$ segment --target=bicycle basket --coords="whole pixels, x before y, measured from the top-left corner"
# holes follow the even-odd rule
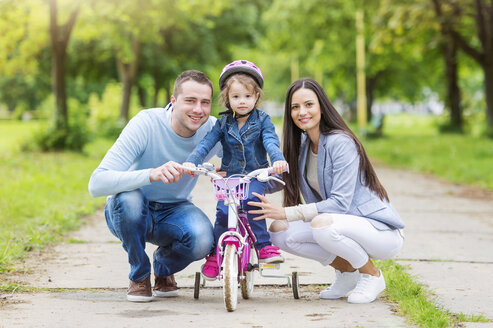
[[[224,179],[212,179],[214,191],[215,196],[218,201],[227,199],[230,194],[234,198],[240,200],[245,200],[248,196],[249,180],[242,178],[228,178]]]

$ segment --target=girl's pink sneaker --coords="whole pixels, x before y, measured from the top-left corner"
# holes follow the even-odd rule
[[[279,247],[274,246],[270,245],[268,245],[264,247],[259,251],[259,262],[266,263],[283,263],[284,259],[282,255],[281,255],[279,251]]]
[[[216,255],[210,255],[205,257],[206,261],[201,270],[203,276],[205,280],[207,280],[211,281],[216,280],[217,277],[219,273],[219,269],[217,264]]]

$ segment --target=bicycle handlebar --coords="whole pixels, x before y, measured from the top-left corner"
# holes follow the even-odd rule
[[[204,163],[198,165],[195,169],[178,164],[178,167],[185,170],[191,171],[200,175],[205,175],[210,177],[214,179],[223,179],[223,177],[216,173],[214,165],[210,163]],[[246,175],[245,178],[249,179],[254,178],[261,182],[266,182],[270,180],[273,180],[285,185],[284,181],[270,175],[274,172],[272,167],[267,167],[269,168],[264,168],[255,170]],[[290,173],[289,172],[289,165],[286,172]]]
[[[270,180],[273,180],[285,185],[285,182],[271,175],[274,172],[272,167],[267,167],[269,168],[264,168],[255,170],[246,175],[250,178],[255,178],[259,181],[262,182],[266,182]],[[289,173],[289,166],[287,166],[287,168],[286,172]]]
[[[202,163],[204,164],[199,164],[195,169],[193,168],[187,167],[180,164],[176,165],[180,168],[189,171],[191,171],[200,175],[203,175],[208,176],[214,179],[220,179],[224,178],[220,175],[216,173],[215,169],[213,164],[209,163]]]

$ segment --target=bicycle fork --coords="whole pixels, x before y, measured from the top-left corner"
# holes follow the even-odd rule
[[[233,197],[229,197],[225,201],[225,205],[228,205],[228,231],[222,234],[219,239],[216,247],[216,253],[217,255],[216,260],[219,268],[221,268],[221,262],[224,255],[224,249],[223,245],[233,244],[236,250],[236,254],[238,258],[238,270],[239,277],[244,278],[244,271],[249,270],[248,266],[250,258],[251,245],[255,242],[255,238],[247,219],[246,214],[242,209],[240,205],[240,201]],[[250,237],[250,241],[246,239]],[[219,275],[219,279],[221,279],[221,275]]]

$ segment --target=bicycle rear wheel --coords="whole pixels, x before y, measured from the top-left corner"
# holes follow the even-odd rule
[[[236,247],[232,244],[227,244],[225,248],[223,263],[224,276],[223,277],[223,285],[224,301],[227,311],[231,312],[235,310],[237,306],[238,292],[238,257],[236,253]]]
[[[256,257],[256,253],[254,248],[252,247],[250,250],[250,257],[249,259],[250,267],[252,267],[250,271],[246,271],[244,272],[245,278],[241,280],[240,281],[241,292],[243,299],[249,299],[251,296],[253,292],[254,284],[254,273],[253,264],[257,262],[255,261]]]

